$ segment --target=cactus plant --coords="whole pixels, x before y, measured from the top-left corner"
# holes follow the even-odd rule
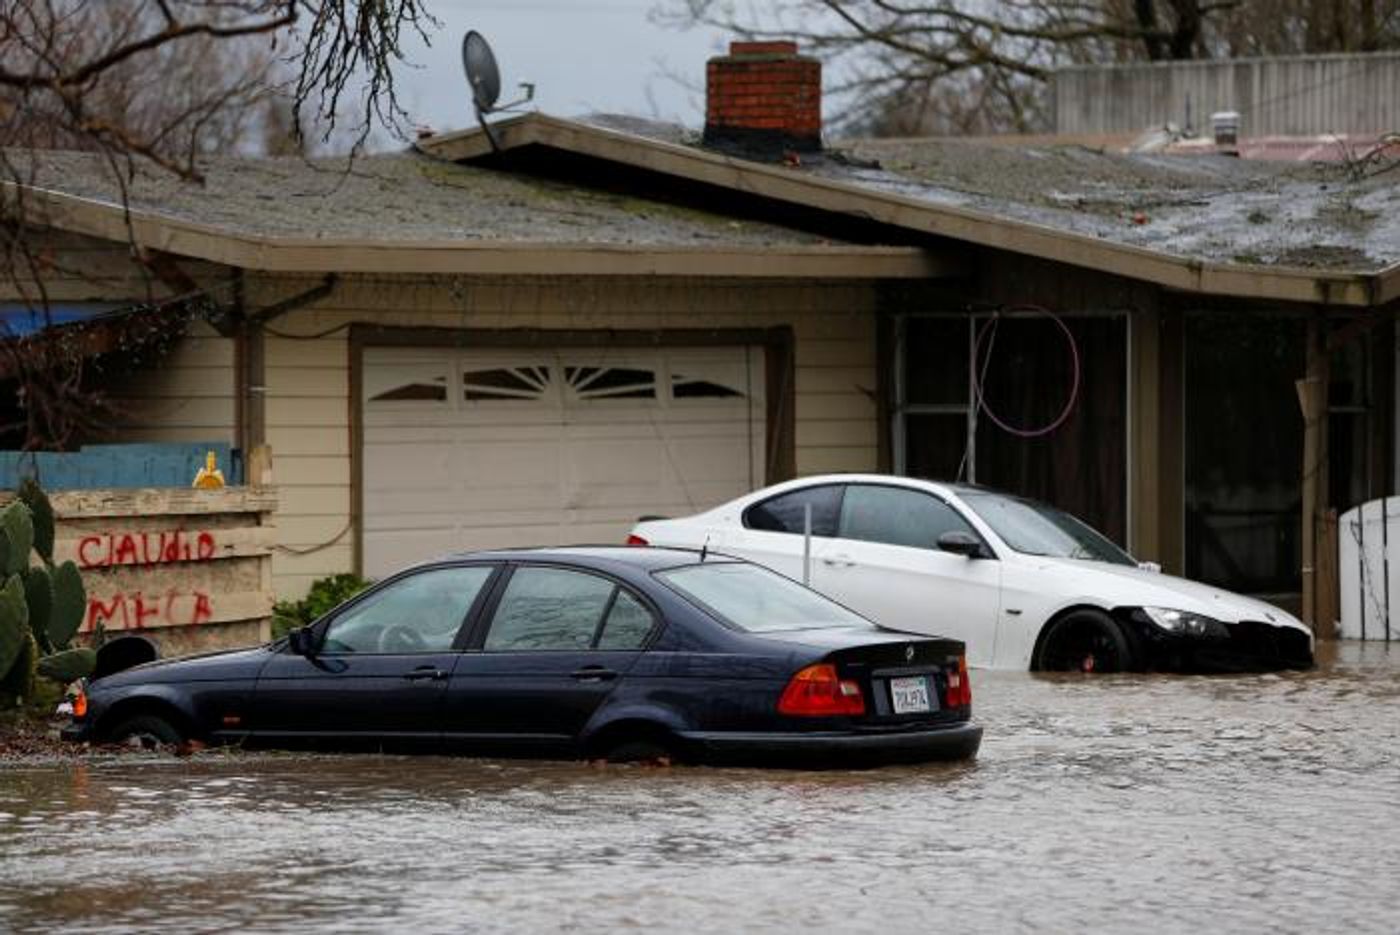
[[[28,626],[28,609],[23,589],[17,577],[11,576],[0,590],[0,677],[8,672],[19,657],[30,634]]]
[[[52,620],[54,594],[52,578],[47,568],[42,566],[28,568],[21,576],[28,613],[29,628],[41,650],[45,652],[53,652],[53,647],[49,637],[49,630]]]
[[[33,478],[24,478],[17,492],[17,498],[29,508],[33,531],[33,548],[47,566],[52,564],[55,535],[55,516],[51,504],[43,490]]]
[[[30,697],[36,675],[67,683],[92,671],[96,655],[88,648],[69,648],[86,611],[86,596],[79,571],[72,560],[53,565],[54,517],[49,501],[37,484],[27,480],[18,497],[0,511],[0,611],[0,695],[12,698]],[[31,550],[37,553],[41,563],[32,563]]]
[[[32,697],[34,685],[38,649],[35,641],[30,633],[25,632],[22,637],[17,655],[6,672],[0,676],[0,699],[11,702],[26,698]]]
[[[20,501],[14,501],[0,513],[0,573],[7,577],[19,574],[29,566],[30,562],[29,554],[33,543],[33,526],[28,507]]]
[[[36,673],[42,676],[66,684],[91,673],[96,663],[96,651],[87,647],[77,647],[39,658],[36,663]]]

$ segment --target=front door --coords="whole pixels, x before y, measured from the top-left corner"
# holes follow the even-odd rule
[[[457,640],[470,611],[494,570],[491,565],[426,568],[391,581],[337,612],[328,623],[318,625],[319,650],[309,658],[287,651],[277,656],[263,671],[255,691],[253,735],[263,737],[321,739],[377,744],[397,741],[436,742],[443,694],[457,658]]]
[[[874,484],[850,484],[842,497],[838,533],[827,545],[814,568],[814,588],[885,626],[909,631],[958,639],[966,643],[970,665],[989,666],[994,656],[997,619],[1000,612],[1001,562],[991,558],[971,558],[938,549],[937,540],[944,532],[961,532],[982,538],[953,507],[928,492],[899,487]]]
[[[639,598],[610,579],[584,571],[543,566],[521,566],[512,571],[478,648],[461,655],[452,674],[443,722],[447,742],[467,749],[546,753],[572,752],[579,734],[635,661],[655,624],[654,615]]]

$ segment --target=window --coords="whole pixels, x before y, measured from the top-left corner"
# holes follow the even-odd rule
[[[738,390],[706,379],[694,378],[679,373],[673,375],[673,397],[677,399],[712,398],[741,398],[745,395]]]
[[[491,400],[538,400],[544,395],[551,381],[550,368],[546,363],[535,366],[477,369],[463,371],[463,399],[468,402],[477,402]]]
[[[365,397],[369,403],[419,402],[444,403],[448,398],[448,366],[446,362],[414,360],[410,361],[396,360],[379,362],[368,368],[365,374]]]
[[[849,485],[846,490],[841,509],[840,537],[879,543],[930,549],[937,549],[937,540],[943,533],[955,531],[978,535],[955,510],[934,496],[922,492],[895,487],[874,485]]]
[[[565,378],[570,388],[579,400],[614,399],[656,399],[656,375],[654,370],[629,367],[604,367],[570,366],[565,368]]]
[[[371,594],[334,619],[328,629],[323,649],[327,653],[389,653],[445,652],[450,650],[472,604],[493,571],[489,565],[431,569],[396,581]]]
[[[744,514],[744,523],[749,529],[804,534],[804,506],[811,504],[812,535],[828,537],[836,536],[841,497],[841,485],[825,485],[805,488],[779,495],[749,507]]]
[[[1025,499],[990,493],[970,493],[962,495],[965,501],[1012,549],[1026,554],[1098,561],[1136,567],[1134,559],[1100,534],[1073,516],[1048,505]]]
[[[401,401],[445,401],[447,397],[446,376],[437,376],[426,382],[413,382],[402,384],[371,396],[371,401],[376,402]]]
[[[654,624],[651,614],[641,602],[626,591],[619,589],[597,643],[597,648],[601,650],[628,650],[641,649]]]
[[[614,588],[610,581],[591,574],[551,568],[518,568],[512,575],[495,613],[484,647],[488,651],[587,651],[593,644],[595,635]]]
[[[873,624],[851,611],[779,574],[749,563],[712,561],[656,573],[657,578],[735,628],[756,633],[836,627],[875,628]]]

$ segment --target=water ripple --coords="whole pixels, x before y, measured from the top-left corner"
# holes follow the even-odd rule
[[[1393,881],[1400,864],[1400,658],[1354,645],[1313,673],[1227,678],[1114,676],[1093,679],[977,673],[977,712],[988,733],[976,764],[830,773],[630,768],[429,758],[204,754],[188,760],[147,757],[0,771],[0,929],[15,931],[320,931],[529,932],[565,929],[930,931],[1007,932],[1394,931],[1400,903]]]

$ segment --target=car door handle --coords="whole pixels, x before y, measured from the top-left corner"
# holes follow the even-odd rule
[[[448,677],[448,673],[434,666],[423,666],[404,674],[403,678],[410,681],[429,680],[443,680]]]
[[[856,564],[849,556],[842,554],[824,557],[823,556],[822,563],[830,567],[854,567]]]
[[[608,681],[617,678],[618,673],[603,666],[587,666],[571,672],[571,677],[579,681]]]

